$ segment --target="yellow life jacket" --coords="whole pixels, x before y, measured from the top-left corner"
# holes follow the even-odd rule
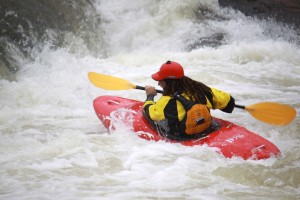
[[[228,93],[212,88],[211,87],[213,94],[212,99],[206,99],[206,105],[196,103],[194,99],[189,99],[188,95],[184,93],[180,94],[184,99],[192,104],[192,106],[186,109],[183,104],[173,96],[161,96],[159,100],[155,103],[154,100],[146,100],[144,104],[144,111],[143,113],[145,117],[160,134],[172,139],[180,140],[190,138],[199,135],[194,133],[199,133],[207,131],[211,125],[211,116],[209,110],[212,109],[219,109],[225,112],[229,113],[233,110],[234,106],[234,99]],[[197,106],[191,110],[189,109],[196,104]],[[197,113],[192,117],[191,118],[192,113]]]

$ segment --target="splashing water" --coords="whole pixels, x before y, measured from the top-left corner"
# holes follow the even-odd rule
[[[40,34],[26,33],[25,24],[35,26],[33,15],[25,23],[18,8],[5,10],[6,17],[15,17],[12,23],[20,25],[19,33],[27,36],[28,42],[33,45],[24,53],[24,48],[7,38],[1,39],[7,46],[5,52],[16,61],[18,70],[14,73],[1,67],[0,93],[1,172],[0,199],[201,199],[299,199],[300,176],[299,121],[298,115],[290,126],[280,127],[272,126],[255,120],[246,112],[237,109],[231,115],[212,110],[213,115],[241,125],[273,142],[282,151],[282,158],[256,161],[237,158],[227,159],[208,146],[187,147],[182,145],[142,140],[134,134],[129,128],[116,121],[117,128],[109,132],[100,122],[94,112],[92,105],[93,99],[101,95],[110,94],[145,101],[144,91],[131,90],[121,91],[109,91],[96,88],[87,80],[87,73],[93,71],[123,78],[139,85],[157,85],[150,77],[166,60],[174,60],[179,62],[185,67],[185,74],[210,86],[225,90],[233,95],[237,103],[246,105],[266,101],[284,103],[293,106],[299,113],[300,79],[300,63],[299,36],[291,28],[266,20],[257,20],[227,8],[220,8],[216,0],[198,1],[159,1],[97,0],[83,5],[81,1],[70,5],[67,1],[60,1],[65,7],[53,6],[48,14],[64,13],[70,23],[65,30],[62,26],[52,27],[44,19],[44,26],[36,26]],[[45,6],[45,2],[32,2],[32,8],[42,18],[47,14],[37,10],[38,4]],[[80,10],[80,18],[71,17],[74,10]],[[61,32],[64,36],[58,40],[57,36]],[[7,63],[4,58],[0,56],[1,63]],[[40,39],[38,35],[44,35],[44,41]],[[4,9],[6,1],[1,4]]]

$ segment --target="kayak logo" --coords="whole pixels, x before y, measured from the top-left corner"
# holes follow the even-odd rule
[[[238,135],[235,135],[232,137],[225,140],[226,142],[231,143],[232,143],[236,140],[240,138],[244,138],[245,136],[240,134],[236,134]]]
[[[151,134],[146,132],[142,132],[138,134],[138,136],[144,139],[149,140],[154,140],[154,136]]]

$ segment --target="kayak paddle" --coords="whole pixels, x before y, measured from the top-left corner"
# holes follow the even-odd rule
[[[292,122],[296,115],[296,111],[293,107],[286,105],[277,103],[269,102],[263,102],[257,103],[252,105],[246,106],[236,104],[235,107],[238,108],[243,109],[247,111],[255,118],[266,123],[277,125],[287,125]],[[135,85],[124,79],[98,73],[93,72],[89,72],[88,77],[91,83],[97,87],[109,90],[119,90],[136,89],[145,90],[145,87]],[[162,93],[162,90],[155,90],[159,93]]]
[[[284,126],[282,125],[287,125],[292,122],[296,115],[296,111],[293,107],[283,104],[276,103],[272,102],[260,102],[262,103],[258,103],[247,106],[235,105],[235,107],[243,109],[247,111],[255,118],[266,123],[272,124],[275,125],[279,125]]]
[[[102,74],[93,72],[89,72],[88,75],[88,77],[91,83],[93,83],[94,86],[105,89],[110,90],[119,90],[136,89],[145,90],[145,87],[135,85],[124,79],[107,75]],[[162,93],[162,90],[155,90],[159,93]]]

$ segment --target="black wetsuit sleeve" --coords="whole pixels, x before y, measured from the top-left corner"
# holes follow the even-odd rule
[[[147,97],[146,101],[154,101],[154,94],[148,94]]]
[[[221,110],[222,111],[228,113],[232,113],[233,110],[235,105],[235,99],[231,96],[230,95],[230,99],[226,107]]]

